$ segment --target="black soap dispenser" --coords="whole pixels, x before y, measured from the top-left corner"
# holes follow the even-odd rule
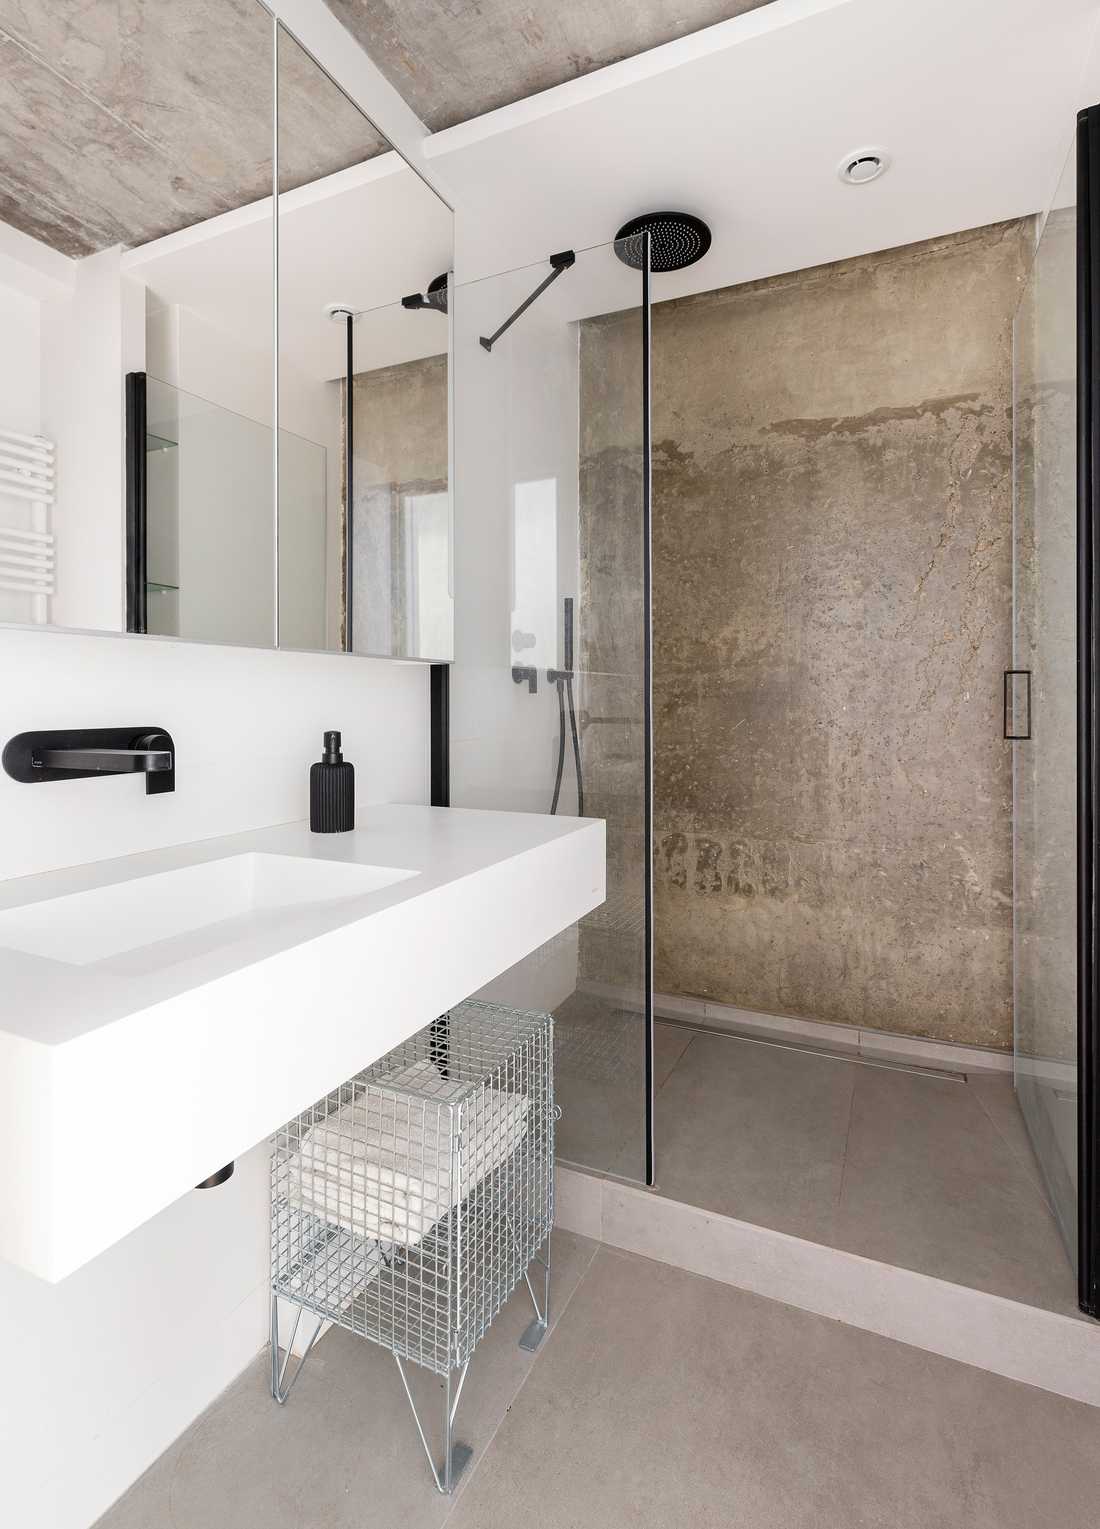
[[[340,731],[331,730],[324,733],[324,754],[322,760],[313,764],[310,773],[310,828],[312,832],[327,833],[351,831],[354,827],[355,808],[354,797],[354,766],[342,759]]]

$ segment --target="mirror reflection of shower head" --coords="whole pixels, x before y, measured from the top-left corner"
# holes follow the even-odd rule
[[[668,272],[681,270],[697,262],[706,254],[711,244],[711,231],[705,222],[691,214],[672,211],[660,211],[633,218],[620,228],[615,239],[615,253],[623,263],[635,269],[641,269],[644,257],[644,233],[650,233],[650,267],[653,272]]]
[[[425,294],[415,293],[401,299],[403,307],[411,310],[428,309],[445,314],[448,312],[448,273],[445,272],[430,281]]]

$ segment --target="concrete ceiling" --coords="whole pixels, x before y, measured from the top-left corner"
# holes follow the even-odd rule
[[[325,0],[429,129],[437,131],[765,5],[769,0],[444,0]]]
[[[82,257],[116,244],[138,245],[271,194],[272,21],[255,0],[0,0],[0,220],[69,256]],[[362,161],[388,148],[381,136],[292,41],[284,38],[280,51],[280,172],[284,190]]]

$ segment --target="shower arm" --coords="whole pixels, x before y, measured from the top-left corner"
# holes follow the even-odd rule
[[[559,276],[574,265],[576,257],[574,250],[566,250],[550,256],[548,260],[553,270],[515,310],[490,337],[479,337],[479,343],[487,352],[491,352],[493,345]]]

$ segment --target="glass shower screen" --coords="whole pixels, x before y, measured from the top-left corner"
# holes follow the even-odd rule
[[[456,287],[453,309],[455,385],[455,656],[450,679],[450,804],[603,818],[607,833],[607,900],[498,980],[484,996],[555,1013],[559,1159],[643,1181],[651,1167],[649,1098],[652,1054],[649,936],[651,842],[648,674],[648,350],[645,276],[622,261],[611,244]],[[497,332],[540,286],[544,289],[498,338]]]
[[[1045,220],[1016,318],[1014,332],[1014,498],[1013,667],[1006,679],[1006,736],[1013,737],[1015,1079],[1018,1097],[1068,1251],[1076,1261],[1078,1250],[1077,722],[1076,265],[1077,214],[1074,191],[1075,160],[1071,158],[1055,204]]]

